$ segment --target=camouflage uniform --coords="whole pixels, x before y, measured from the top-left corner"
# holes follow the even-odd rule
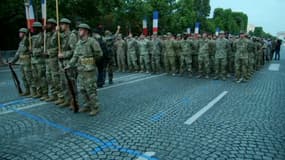
[[[247,78],[247,74],[248,58],[248,41],[244,38],[242,38],[235,41],[236,52],[235,57],[235,71],[237,82],[239,83],[243,81]]]
[[[58,51],[57,36],[56,32],[47,32],[46,35],[46,46],[48,58],[46,60],[46,71],[47,81],[51,83],[49,83],[50,85],[51,96],[48,100],[47,98],[48,101],[53,101],[57,100],[59,92],[61,91],[60,80],[59,68],[58,59]]]
[[[115,43],[114,45],[115,47],[117,59],[119,71],[121,72],[125,72],[126,70],[126,53],[125,55],[126,51],[126,44],[124,40],[122,39],[118,39]]]
[[[133,38],[129,38],[127,41],[127,54],[129,69],[131,71],[138,71],[139,67],[138,69],[138,59],[137,57],[138,45],[137,41]]]
[[[253,74],[255,69],[254,70],[255,66],[255,57],[256,47],[253,41],[249,39],[247,40],[248,42],[248,50],[249,58],[248,56],[249,61],[248,70],[248,77],[252,76],[250,75]]]
[[[188,72],[192,72],[192,54],[193,50],[192,45],[192,40],[183,40],[181,41],[180,42],[181,51],[180,54],[180,74],[183,74],[185,71],[186,68]]]
[[[161,59],[162,45],[161,41],[157,38],[158,39],[153,39],[151,42],[151,58],[152,72],[154,73],[161,72]]]
[[[209,58],[209,49],[210,49],[209,45],[209,41],[208,39],[204,39],[200,41],[199,44],[198,61],[198,70],[199,74],[197,78],[200,78],[204,72],[205,75],[206,73],[206,78],[209,78],[210,69],[209,66],[210,61]]]
[[[140,40],[139,39],[138,44],[140,59],[140,66],[141,72],[146,71],[148,74],[150,71],[150,57],[149,53],[150,47],[150,43],[148,39],[145,38]]]
[[[111,33],[109,34],[104,37],[104,40],[106,44],[108,54],[107,54],[105,58],[106,58],[106,68],[108,71],[108,75],[109,83],[112,84],[113,82],[113,72],[115,63],[114,50],[114,36],[111,35]],[[106,78],[106,75],[105,76]]]
[[[54,103],[59,104],[64,107],[64,106],[68,106],[70,104],[71,94],[69,90],[68,85],[64,72],[63,68],[67,65],[72,57],[73,57],[75,46],[77,42],[77,36],[74,32],[69,31],[61,33],[61,53],[63,54],[63,58],[59,60],[60,73],[61,91],[58,95],[58,99],[59,98],[57,102]],[[67,69],[67,73],[72,82],[74,87],[73,89],[76,90],[76,84],[77,72],[76,67],[71,67],[68,71]]]
[[[37,34],[32,36],[32,58],[31,56],[32,70],[33,75],[32,88],[33,92],[37,91],[37,95],[34,95],[34,97],[47,97],[48,95],[48,88],[46,78],[46,72],[45,59],[43,56],[43,34],[44,33],[40,32]],[[35,21],[34,25],[38,24]]]
[[[11,64],[16,63],[19,59],[20,68],[22,75],[22,80],[25,88],[25,92],[21,95],[25,96],[30,95],[30,88],[32,85],[32,78],[31,62],[31,58],[29,50],[29,42],[27,37],[25,35],[20,42],[19,45],[19,46],[14,58],[10,61]],[[27,29],[23,28],[21,28],[19,32],[22,32],[27,34]]]
[[[98,111],[99,107],[99,103],[97,93],[97,87],[96,83],[97,81],[97,77],[96,79],[97,73],[96,60],[104,55],[101,49],[99,43],[93,38],[89,37],[85,40],[82,39],[77,42],[72,59],[70,61],[68,66],[76,66],[78,71],[78,82],[79,90],[82,96],[85,109],[86,111],[91,109],[90,115],[91,114],[92,116],[92,112],[94,112]],[[79,24],[79,28],[81,27]]]
[[[219,73],[221,78],[222,77],[223,80],[225,80],[226,73],[227,57],[227,53],[228,53],[230,49],[230,45],[227,39],[223,38],[219,38],[216,40],[216,44],[215,61],[215,75],[216,75],[215,79],[218,79]]]
[[[175,75],[176,71],[176,60],[175,62],[176,53],[175,48],[176,48],[174,40],[170,39],[167,40],[165,40],[164,45],[165,49],[164,47],[165,56],[164,59],[165,57],[164,63],[165,67],[165,71],[169,73],[170,73],[170,70],[172,74]]]

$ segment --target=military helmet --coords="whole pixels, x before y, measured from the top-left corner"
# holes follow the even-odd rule
[[[168,37],[169,36],[172,36],[172,33],[171,32],[167,32]]]
[[[34,22],[32,26],[33,27],[37,27],[41,28],[42,26],[43,25],[39,22]]]
[[[71,24],[71,21],[70,20],[66,18],[62,18],[60,21],[60,23]]]
[[[108,30],[106,30],[105,33],[105,35],[111,35],[112,33]]]
[[[21,28],[20,27],[19,32],[24,33],[28,33],[28,32],[27,28]]]
[[[47,21],[47,23],[56,24],[57,24],[56,20],[53,18],[49,18]]]
[[[84,23],[82,23],[78,26],[79,30],[80,28],[89,30],[90,32],[91,29],[89,25]]]
[[[222,30],[221,32],[220,30],[220,34],[224,34],[226,33]]]

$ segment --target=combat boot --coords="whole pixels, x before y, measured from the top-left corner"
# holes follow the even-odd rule
[[[243,78],[241,78],[235,82],[238,83],[238,84],[242,82],[243,82]]]
[[[56,101],[57,100],[56,96],[52,96],[47,99],[45,100],[48,102]]]
[[[65,103],[58,104],[60,108],[61,107],[62,108],[70,106],[70,103],[67,101],[63,102]]]
[[[79,112],[90,112],[91,111],[90,107],[84,107],[80,109]]]
[[[220,78],[217,76],[216,76],[212,79],[217,80]]]
[[[59,98],[58,100],[53,103],[56,105],[58,105],[64,103],[65,100],[63,98]]]
[[[47,101],[45,100],[49,99],[48,95],[44,95],[39,99],[42,101]]]
[[[23,93],[22,96],[27,96],[31,94],[29,93],[31,92],[27,91]]]
[[[226,81],[226,77],[224,75],[222,78],[223,81]]]
[[[207,75],[204,77],[207,79],[209,79],[209,76]]]
[[[195,77],[199,79],[203,76],[201,74],[200,74]]]
[[[33,98],[40,98],[41,96],[39,93],[34,95],[33,94]]]
[[[95,108],[97,109],[92,109],[92,110],[89,114],[90,116],[94,116],[98,114],[99,110],[99,108]]]

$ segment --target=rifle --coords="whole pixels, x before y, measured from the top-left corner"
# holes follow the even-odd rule
[[[20,82],[11,64],[9,64],[9,67],[11,71],[13,80],[14,80],[14,83],[17,89],[19,94],[22,94],[23,93],[20,85]]]
[[[72,81],[68,75],[67,70],[68,69],[64,69],[65,78],[66,78],[68,85],[68,87],[72,97],[71,105],[74,113],[77,113],[79,111],[79,107],[77,102],[76,99],[76,94],[74,89],[74,85],[73,85]]]

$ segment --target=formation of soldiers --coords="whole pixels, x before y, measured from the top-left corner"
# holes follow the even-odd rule
[[[19,29],[19,36],[21,39],[18,50],[14,58],[8,63],[13,64],[19,60],[20,64],[25,91],[22,95],[40,99],[45,101],[52,102],[59,106],[64,107],[71,107],[71,93],[66,76],[72,81],[72,90],[78,91],[82,96],[83,104],[79,112],[88,112],[92,116],[97,114],[100,106],[97,95],[97,87],[101,87],[105,84],[106,74],[108,72],[109,85],[113,83],[113,72],[116,66],[119,72],[142,72],[156,74],[165,72],[172,75],[187,75],[190,77],[196,75],[197,78],[209,78],[225,80],[234,75],[237,83],[246,82],[253,76],[254,72],[260,68],[263,64],[268,51],[268,45],[259,38],[251,38],[242,32],[240,33],[239,37],[227,36],[227,38],[222,30],[218,37],[209,35],[205,33],[201,36],[197,34],[179,34],[175,36],[170,33],[162,36],[155,34],[146,38],[143,34],[136,38],[131,34],[124,38],[120,33],[120,26],[114,35],[109,31],[105,31],[105,35],[101,35],[97,33],[93,33],[89,25],[80,23],[78,31],[71,31],[71,21],[65,17],[60,20],[60,26],[57,26],[56,20],[51,18],[47,20],[47,25],[43,27],[40,22],[33,23],[33,35],[30,40],[28,35],[29,31],[25,28]]]
[[[170,33],[162,36],[155,34],[149,37],[145,37],[144,35],[134,38],[131,34],[123,40],[120,35],[114,44],[115,58],[118,65],[118,71],[123,72],[128,71],[132,72],[159,73],[165,72],[174,76],[178,75],[182,76],[186,74],[190,77],[196,75],[196,78],[204,78],[208,79],[212,76],[215,79],[225,80],[235,75],[235,80],[237,83],[246,82],[251,79],[255,71],[259,69],[264,63],[264,58],[268,55],[267,51],[269,47],[261,38],[254,37],[249,37],[242,31],[239,36],[234,37],[225,35],[224,31],[220,31],[219,36],[214,36],[205,33],[201,35],[197,34],[178,34],[175,36]]]

